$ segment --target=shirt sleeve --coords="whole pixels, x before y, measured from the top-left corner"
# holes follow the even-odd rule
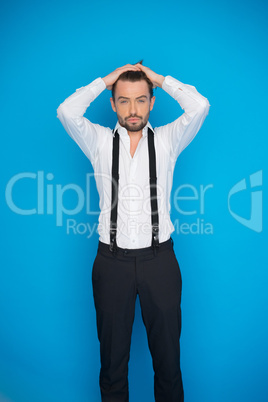
[[[91,123],[88,119],[83,116],[91,103],[106,87],[104,81],[99,77],[86,86],[78,89],[62,103],[59,106],[57,110],[57,117],[60,121],[67,132],[70,136],[78,145],[91,162],[93,165],[95,160],[99,145],[104,142],[105,134],[107,137],[107,128],[101,126],[97,124]]]
[[[159,130],[162,135],[163,140],[167,141],[171,156],[175,161],[180,153],[187,147],[197,134],[203,123],[209,111],[210,105],[208,99],[203,96],[197,91],[195,87],[187,84],[185,84],[170,76],[166,76],[161,88],[166,91],[171,96],[179,103],[184,112],[180,117],[173,122],[159,128]]]

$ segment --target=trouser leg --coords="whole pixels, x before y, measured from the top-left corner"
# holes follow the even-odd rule
[[[135,262],[131,261],[124,261],[111,256],[104,255],[98,252],[94,262],[92,273],[93,294],[96,311],[98,338],[100,342],[101,367],[99,379],[102,401],[105,402],[127,402],[129,399],[128,384],[128,365],[129,359],[132,328],[134,318],[136,294],[135,279]]]
[[[180,346],[179,341],[181,330],[181,288],[182,284],[180,268],[173,249],[169,249],[158,253],[155,258],[141,262],[140,267],[142,271],[142,279],[138,286],[138,291],[140,299],[143,320],[146,328],[149,346],[153,361],[154,374],[154,390],[156,402],[183,402],[184,398],[183,387],[180,366]]]

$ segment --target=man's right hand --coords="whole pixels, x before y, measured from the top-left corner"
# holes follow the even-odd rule
[[[117,69],[103,78],[102,78],[106,85],[107,90],[111,90],[113,85],[121,74],[126,71],[132,70],[133,71],[141,71],[141,68],[137,65],[127,64],[127,65],[117,68]]]

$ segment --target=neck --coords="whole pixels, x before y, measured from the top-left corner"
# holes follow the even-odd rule
[[[142,130],[136,132],[130,131],[128,131],[128,134],[131,140],[139,140],[142,136]]]

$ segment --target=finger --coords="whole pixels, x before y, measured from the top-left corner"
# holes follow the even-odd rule
[[[140,64],[139,65],[140,69],[145,72],[148,71],[149,71],[151,70],[147,67]]]
[[[116,73],[121,74],[128,71],[142,71],[138,68],[127,67],[125,68],[121,68],[116,71],[118,72]]]
[[[126,71],[129,70],[140,70],[140,68],[136,66],[133,66],[129,65],[131,66],[126,66],[121,68],[121,69]]]
[[[140,65],[134,65],[128,64],[124,66],[123,66],[117,69],[120,69],[118,70],[124,69],[128,70],[129,69],[133,69],[133,70],[135,69],[136,70],[140,68]]]

